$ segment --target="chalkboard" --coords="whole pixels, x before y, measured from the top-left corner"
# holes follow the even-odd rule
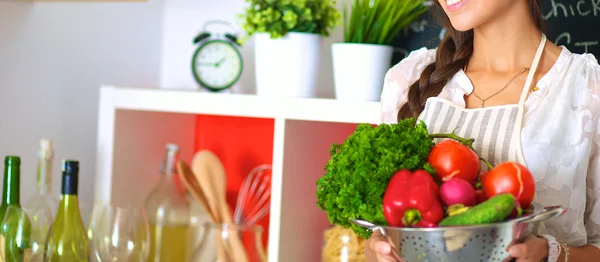
[[[592,53],[600,60],[600,0],[541,0],[542,7],[542,11],[545,21],[545,32],[548,38],[556,44],[566,46],[572,53]],[[397,36],[393,43],[397,51],[393,58],[395,64],[405,57],[409,52],[423,47],[434,48],[438,45],[439,41],[444,34],[444,30],[436,22],[435,16],[440,14],[433,12],[438,8],[432,9],[407,27]]]

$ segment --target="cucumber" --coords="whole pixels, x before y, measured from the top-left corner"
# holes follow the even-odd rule
[[[505,220],[511,213],[515,207],[515,197],[511,194],[499,194],[481,203],[462,213],[444,218],[439,224],[439,226],[461,226],[476,225],[500,222]]]

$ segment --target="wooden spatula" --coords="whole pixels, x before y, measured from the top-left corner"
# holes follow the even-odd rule
[[[178,160],[177,165],[178,173],[184,185],[188,190],[197,202],[201,204],[201,205],[209,214],[209,216],[214,223],[219,223],[215,215],[217,212],[216,210],[212,210],[205,195],[189,165],[182,160]]]
[[[210,205],[204,191],[203,191],[194,174],[190,167],[183,160],[179,160],[177,164],[178,173],[185,186],[191,193],[195,200],[200,203],[207,212],[213,223],[217,224],[221,223],[219,220],[218,215],[219,211],[214,209],[214,207]],[[219,240],[217,244],[217,253],[219,260],[223,260],[226,256],[225,250],[223,246],[223,242],[218,237],[217,239]],[[204,234],[204,237],[208,237],[208,234]],[[202,239],[203,242],[207,241],[206,239]],[[214,232],[218,235],[218,231]]]
[[[209,151],[202,151],[199,156],[205,164],[208,172],[212,175],[212,182],[214,187],[214,191],[218,205],[221,217],[224,223],[233,223],[233,218],[230,211],[226,201],[226,189],[227,185],[226,174],[225,170],[220,160],[216,155]]]
[[[225,171],[218,157],[208,150],[202,150],[195,154],[192,164],[192,169],[203,190],[207,195],[209,202],[217,210],[219,219],[222,223],[231,224],[234,222],[226,201],[226,176]],[[235,262],[244,262],[248,261],[244,247],[240,240],[239,235],[231,231],[228,238],[231,249],[231,255],[234,259]],[[210,191],[213,197],[208,196]]]

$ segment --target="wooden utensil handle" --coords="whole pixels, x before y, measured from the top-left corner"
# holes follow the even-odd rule
[[[242,232],[236,231],[232,231],[234,232],[229,232],[228,239],[229,244],[231,253],[231,258],[232,256],[235,260],[233,261],[240,262],[249,262],[246,251],[241,241],[240,234]]]
[[[240,237],[241,231],[237,229],[230,231],[228,236],[228,241],[230,244],[231,250],[233,254],[231,256],[235,258],[235,262],[247,262],[248,260],[246,252]],[[233,225],[233,220],[230,213],[228,205],[220,205],[220,209],[224,223],[229,223],[227,224]],[[223,203],[227,203],[224,200]],[[238,226],[237,224],[233,226]]]
[[[226,252],[225,244],[227,246],[227,242],[222,237],[221,231],[216,229],[215,234],[216,239],[217,243],[217,261],[220,262],[229,262],[231,257],[227,254],[231,252]]]

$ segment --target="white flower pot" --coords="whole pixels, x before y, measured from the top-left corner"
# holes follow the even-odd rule
[[[316,34],[298,33],[289,33],[281,39],[271,39],[269,35],[265,33],[258,33],[253,36],[255,36],[255,62],[256,84],[257,94],[263,96],[292,97],[316,97],[320,60],[322,37]]]
[[[336,99],[350,101],[379,101],[381,95],[385,73],[391,68],[391,63],[393,52],[393,47],[391,46],[364,44],[344,43],[334,43],[332,46],[332,56]]]

